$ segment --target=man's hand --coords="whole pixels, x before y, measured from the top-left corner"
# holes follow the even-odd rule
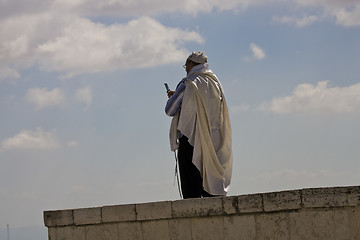
[[[175,92],[176,91],[174,91],[170,91],[168,92],[167,93],[169,99]]]

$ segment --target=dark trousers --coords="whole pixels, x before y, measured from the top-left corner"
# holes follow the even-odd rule
[[[187,137],[183,136],[179,139],[178,159],[179,163],[180,178],[181,186],[181,191],[184,199],[190,198],[213,197],[203,189],[202,183],[202,179],[199,171],[196,166],[192,162],[193,150],[193,146],[189,143]]]

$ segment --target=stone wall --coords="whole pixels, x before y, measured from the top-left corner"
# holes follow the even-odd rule
[[[44,222],[48,228],[49,240],[112,240],[135,239],[146,240],[179,239],[183,240],[192,239],[197,240],[222,239],[226,240],[239,239],[250,240],[254,239],[299,240],[323,239],[330,240],[360,240],[360,186],[354,187],[318,188],[257,194],[212,198],[157,202],[140,204],[135,204],[53,211],[44,211]]]

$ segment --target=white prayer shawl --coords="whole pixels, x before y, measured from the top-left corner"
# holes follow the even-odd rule
[[[190,72],[186,79],[186,86],[180,114],[176,114],[173,118],[170,130],[170,138],[171,150],[174,151],[178,148],[177,137],[177,129],[188,138],[190,144],[194,146],[193,163],[199,170],[202,178],[204,190],[213,195],[226,195],[228,191],[231,180],[232,168],[232,140],[231,127],[229,113],[221,84],[215,75],[208,68],[208,64],[195,67],[197,71]]]

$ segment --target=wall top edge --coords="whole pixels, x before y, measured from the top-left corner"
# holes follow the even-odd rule
[[[55,227],[75,225],[92,225],[96,224],[120,222],[143,221],[161,219],[218,216],[241,214],[264,213],[268,212],[300,210],[306,208],[325,208],[348,207],[360,206],[360,186],[347,186],[343,187],[303,188],[305,189],[249,194],[234,196],[166,201],[143,203],[119,205],[59,210],[54,210],[44,211],[44,222],[46,227]]]

